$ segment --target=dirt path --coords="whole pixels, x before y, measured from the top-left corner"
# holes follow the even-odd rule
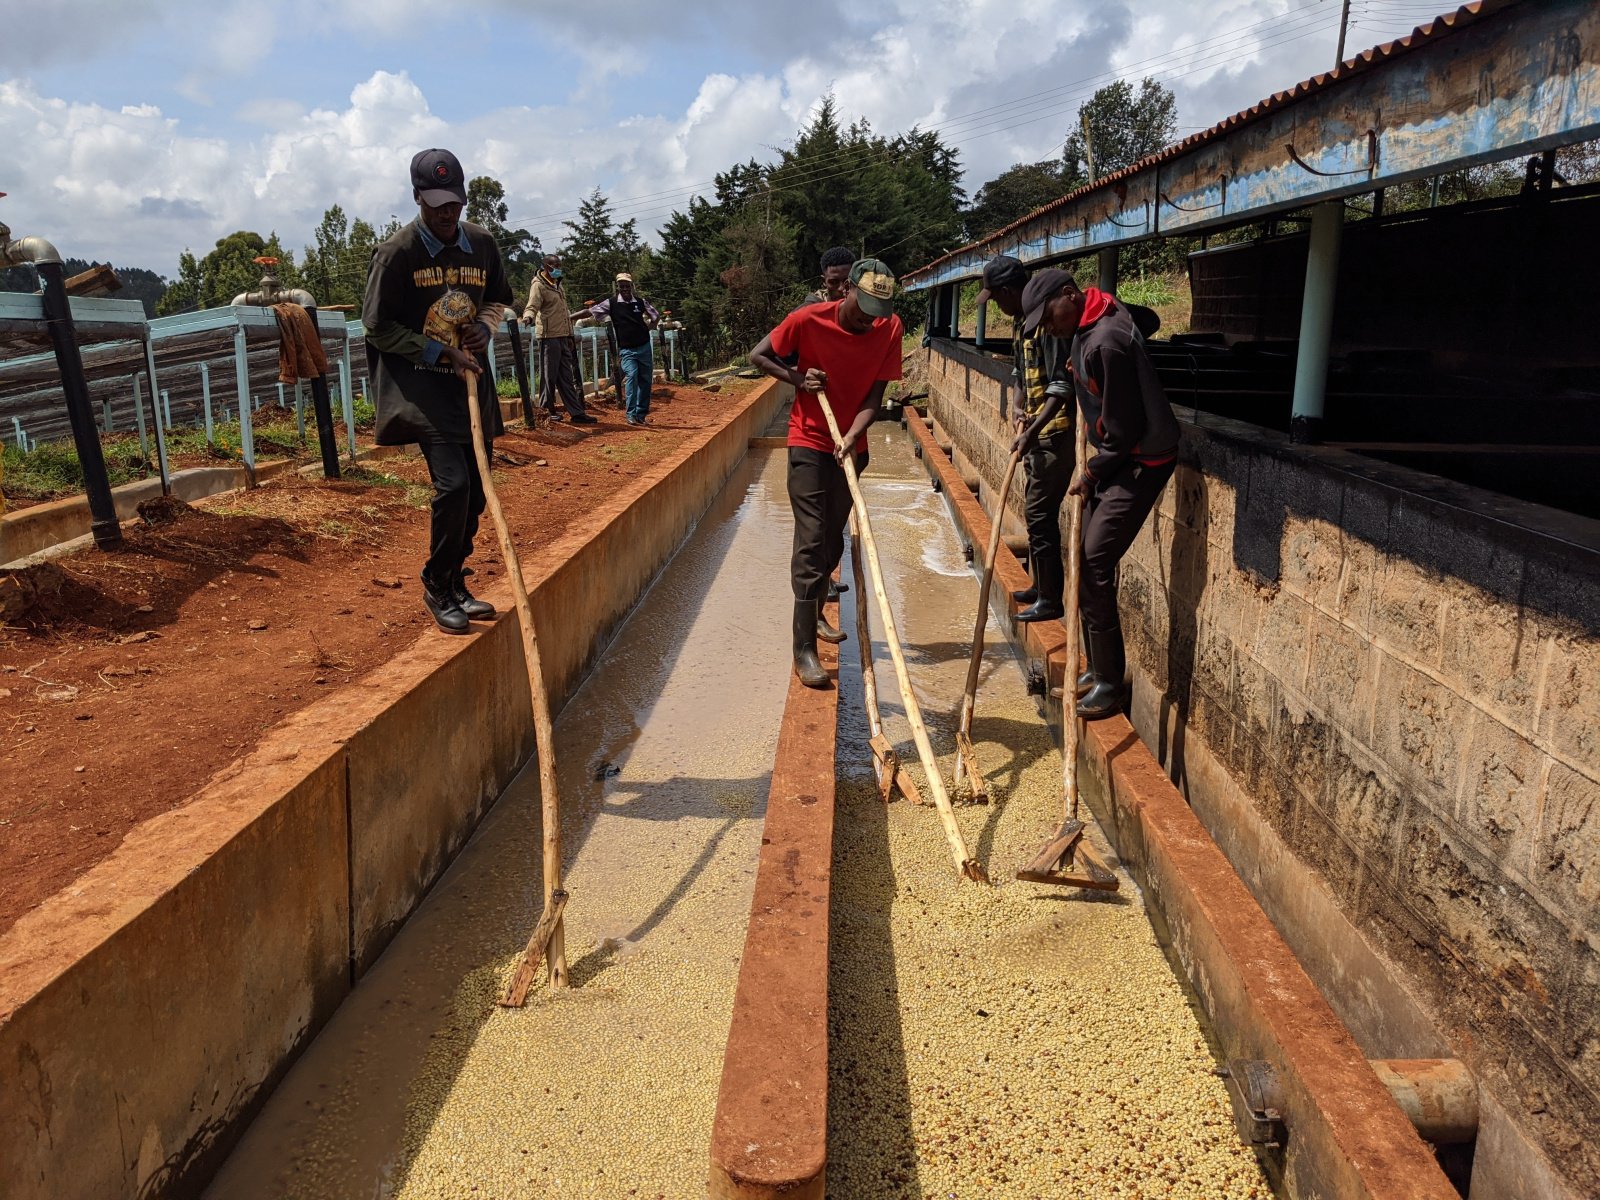
[[[338,483],[293,478],[182,510],[172,520],[130,531],[124,549],[111,555],[88,551],[57,560],[34,578],[41,592],[29,612],[0,629],[0,761],[6,783],[0,802],[0,930],[111,853],[130,829],[147,818],[182,805],[216,773],[247,753],[284,716],[344,686],[425,636],[439,636],[421,607],[417,574],[426,549],[428,489],[425,465],[410,451]],[[680,386],[658,387],[649,428],[628,428],[616,409],[597,408],[601,422],[582,435],[562,425],[554,436],[514,430],[498,441],[496,481],[526,565],[537,562],[538,548],[588,512],[594,499],[615,493],[694,433],[725,421],[732,402],[752,384],[740,380],[715,395]],[[486,580],[501,570],[493,531],[485,520],[472,563]]]

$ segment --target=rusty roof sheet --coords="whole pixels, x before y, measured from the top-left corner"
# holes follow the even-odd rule
[[[902,280],[914,280],[955,257],[1002,239],[1031,222],[1087,194],[1099,190],[1231,132],[1263,116],[1361,72],[1434,43],[1453,32],[1520,3],[1525,0],[1474,0],[1415,28],[1411,34],[1364,50],[1329,72],[1321,73],[1268,97],[1201,132],[1196,133],[1102,179],[1069,192],[1008,225],[901,276]]]

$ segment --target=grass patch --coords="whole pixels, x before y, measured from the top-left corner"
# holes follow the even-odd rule
[[[0,463],[3,467],[3,490],[6,498],[33,501],[46,501],[83,492],[85,487],[82,466],[72,442],[44,442],[25,453],[7,444],[0,453]],[[113,487],[144,477],[150,467],[141,456],[135,439],[131,444],[112,442],[104,447],[107,472]]]
[[[424,509],[430,506],[433,493],[430,485],[409,481],[398,476],[363,465],[343,469],[342,479],[371,486],[403,489],[403,500],[411,508]]]
[[[628,462],[645,456],[651,448],[649,439],[641,437],[622,443],[603,446],[597,449],[590,462],[603,460],[614,463]]]
[[[1116,295],[1126,303],[1136,304],[1156,309],[1166,308],[1174,304],[1179,297],[1172,280],[1162,276],[1152,276],[1145,278],[1128,280],[1120,283]]]
[[[495,384],[495,390],[497,397],[504,399],[520,399],[521,393],[515,377],[507,375],[499,377]]]

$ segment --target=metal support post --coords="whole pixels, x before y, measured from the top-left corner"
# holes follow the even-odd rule
[[[981,349],[985,348],[987,303],[983,303],[977,308],[975,340],[977,348]]]
[[[1098,277],[1097,286],[1101,291],[1114,295],[1119,283],[1119,269],[1120,257],[1119,250],[1114,247],[1102,248],[1098,253]]]
[[[1321,440],[1321,436],[1344,215],[1342,200],[1316,204],[1312,217],[1290,428],[1291,441],[1314,444]]]
[[[513,369],[521,401],[525,426],[531,430],[537,421],[533,408],[527,359],[524,351],[519,324],[516,318],[512,317],[507,321],[513,360]]]
[[[170,390],[162,389],[160,393],[163,424],[165,431],[170,432],[173,426],[171,413]]]
[[[111,399],[108,397],[102,400],[102,421],[104,433],[109,434],[113,432],[113,416]]]
[[[251,399],[249,391],[248,351],[246,329],[241,325],[235,328],[234,341],[235,369],[240,427],[241,451],[249,479],[253,487],[255,463],[255,453],[251,412]]]
[[[198,364],[200,377],[204,426],[206,439],[209,446],[214,444],[214,419],[212,407],[211,387],[209,375],[209,364],[203,361]]]
[[[346,427],[348,450],[352,464],[356,461],[357,445],[354,411],[351,368],[348,353],[348,336],[347,334],[346,354],[341,360],[339,366],[339,375],[342,392],[343,414]]]
[[[294,407],[298,440],[304,445],[306,441],[306,435],[304,411],[304,393],[302,383],[297,379],[294,386]]]
[[[64,266],[61,262],[36,263],[44,319],[56,359],[74,442],[85,481],[85,490],[91,517],[91,529],[97,546],[108,550],[121,544],[122,536],[117,518],[102,447],[90,407],[89,393],[65,284]],[[19,442],[28,441],[18,421]]]
[[[141,376],[137,372],[132,375],[133,405],[136,425],[140,446],[141,459],[148,460],[149,455],[146,428],[143,409],[141,389]]]
[[[158,468],[164,496],[170,494],[170,472],[164,431],[162,426],[155,359],[152,341],[147,337],[144,343],[146,370],[150,391],[153,430],[156,447]]]
[[[276,384],[277,390],[277,400],[276,407],[283,410],[286,406],[286,397],[285,386],[281,381]]]

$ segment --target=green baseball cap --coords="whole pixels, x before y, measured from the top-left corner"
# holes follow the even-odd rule
[[[893,300],[896,290],[896,280],[890,268],[880,260],[868,258],[854,262],[849,277],[856,290],[858,304],[864,312],[874,317],[887,317],[893,314]]]

